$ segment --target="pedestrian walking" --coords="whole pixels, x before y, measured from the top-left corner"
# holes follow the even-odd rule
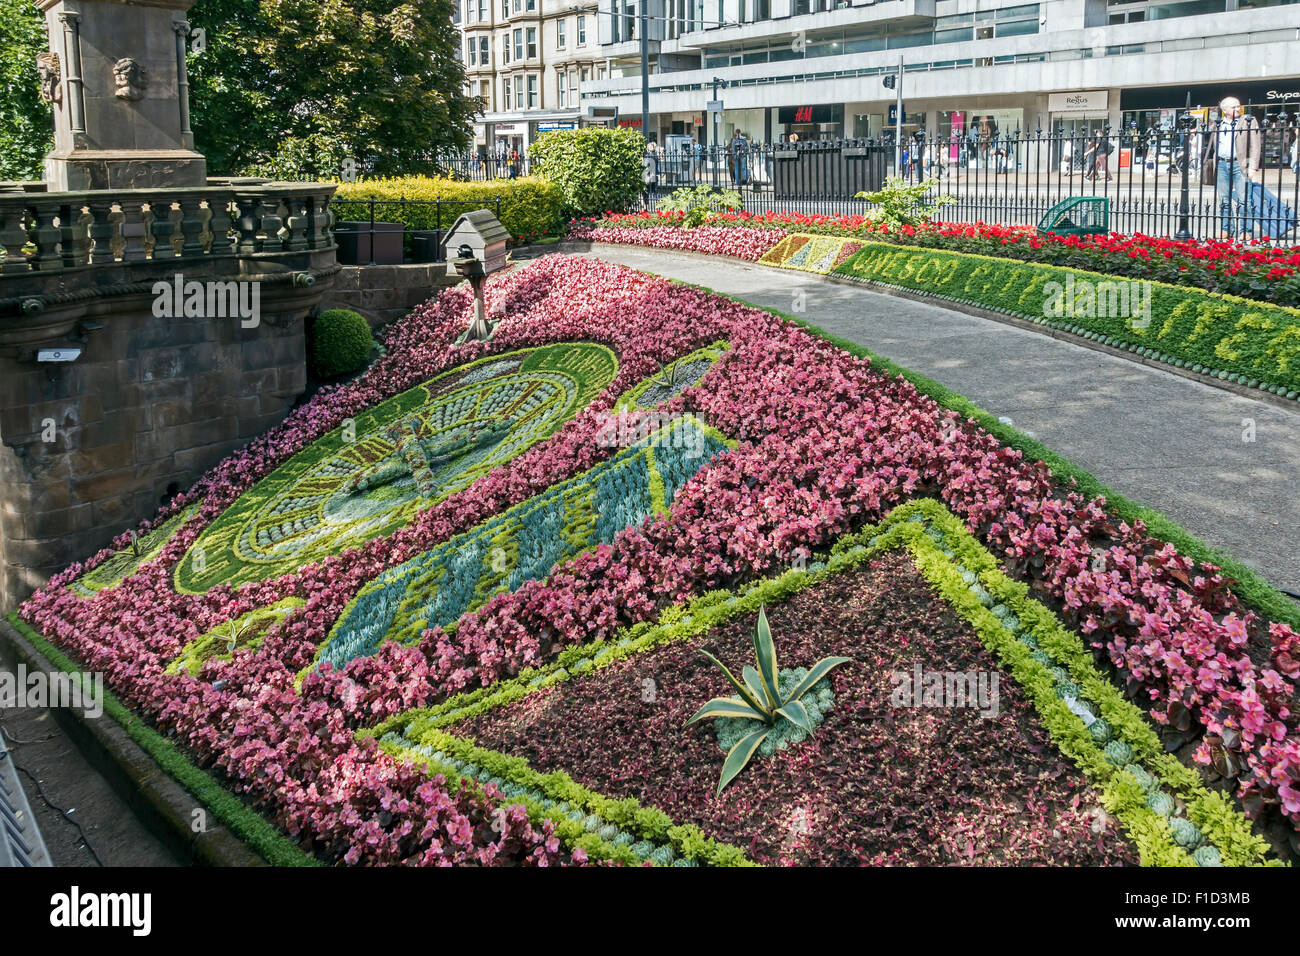
[[[1220,118],[1207,132],[1202,153],[1202,183],[1213,187],[1220,205],[1221,239],[1250,239],[1249,213],[1249,184],[1260,177],[1262,142],[1259,125],[1253,116],[1244,116],[1239,99],[1228,96],[1219,103]]]
[[[1108,154],[1114,149],[1109,136],[1104,128],[1099,128],[1092,138],[1084,154],[1084,168],[1090,170],[1085,174],[1084,179],[1089,182],[1095,181],[1099,174],[1105,174],[1105,182],[1113,181],[1113,177],[1109,172],[1107,165]]]
[[[657,190],[660,164],[659,157],[654,143],[647,143],[643,159],[643,176],[644,186],[642,199],[645,208],[649,210]]]

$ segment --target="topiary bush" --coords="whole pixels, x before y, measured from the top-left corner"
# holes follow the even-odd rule
[[[311,370],[317,378],[326,379],[359,371],[367,365],[373,344],[370,328],[365,318],[356,312],[344,309],[331,309],[321,313],[312,324],[308,352]]]
[[[562,195],[565,215],[569,217],[588,216],[611,211],[623,211],[636,202],[643,188],[645,141],[640,132],[624,128],[588,127],[576,130],[559,130],[544,133],[529,148],[534,172],[557,185]]]

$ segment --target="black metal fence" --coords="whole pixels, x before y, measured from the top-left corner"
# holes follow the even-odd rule
[[[499,153],[487,155],[473,154],[461,156],[449,157],[444,160],[450,175],[454,178],[466,181],[485,181],[497,179],[515,178],[530,175],[531,161],[525,153]]]
[[[391,264],[445,262],[445,242],[447,233],[460,214],[480,209],[492,209],[499,220],[501,215],[501,199],[469,200],[436,199],[432,200],[365,198],[333,199],[330,205],[335,221],[333,231],[339,248],[338,257],[343,264]]]
[[[1204,239],[1247,236],[1300,243],[1296,214],[1300,207],[1300,165],[1297,154],[1300,126],[1250,126],[1240,137],[1224,136],[1224,160],[1219,159],[1219,129],[1201,124],[1187,129],[1113,132],[1107,128],[1071,136],[1061,131],[994,135],[912,136],[905,140],[900,171],[906,181],[936,180],[928,200],[946,194],[956,201],[939,209],[939,220],[1035,226],[1055,204],[1074,197],[1093,196],[1109,199],[1111,231]],[[705,148],[654,156],[647,166],[646,208],[655,209],[664,194],[680,187],[704,184],[740,191],[746,211],[815,214],[866,214],[873,206],[856,194],[875,190],[885,175],[897,175],[900,167],[892,139],[825,141]]]

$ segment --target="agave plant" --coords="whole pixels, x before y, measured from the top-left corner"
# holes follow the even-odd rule
[[[758,669],[747,665],[742,669],[743,681],[739,680],[715,657],[707,652],[700,652],[717,666],[740,696],[714,698],[704,705],[686,724],[712,717],[740,718],[758,721],[763,725],[741,738],[728,752],[718,787],[717,794],[743,770],[753,755],[773,731],[782,716],[811,735],[813,728],[809,713],[801,699],[834,668],[851,660],[845,657],[827,657],[815,664],[801,680],[783,694],[780,689],[777,657],[764,607],[760,608],[753,640]]]

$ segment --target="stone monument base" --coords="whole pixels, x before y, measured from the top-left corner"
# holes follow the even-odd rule
[[[67,152],[53,151],[45,157],[45,178],[51,191],[115,190],[166,187],[201,187],[206,185],[206,160],[200,153],[187,149],[153,150],[98,150],[77,149]]]

